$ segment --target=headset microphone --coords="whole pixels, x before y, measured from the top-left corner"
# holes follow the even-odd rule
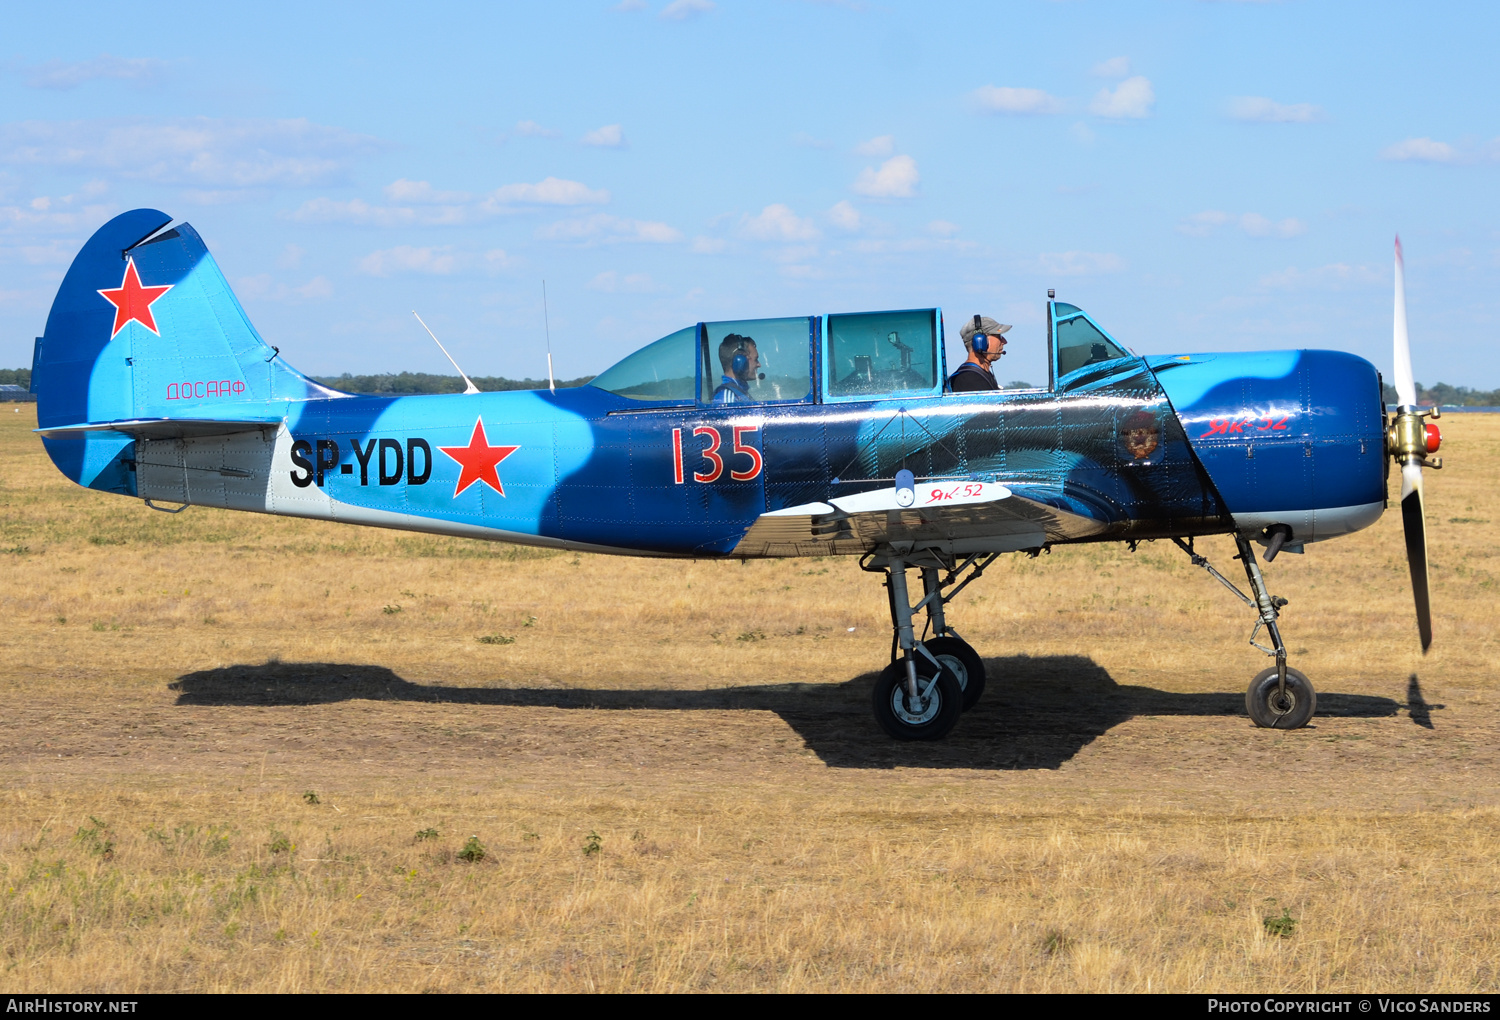
[[[749,360],[746,354],[742,350],[735,354],[731,364],[731,372],[738,379],[746,380],[749,367]],[[757,374],[758,381],[766,379],[766,374],[762,371]]]

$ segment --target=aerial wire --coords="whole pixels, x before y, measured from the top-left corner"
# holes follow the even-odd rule
[[[555,382],[553,372],[552,354],[550,348],[550,323],[548,319],[545,278],[542,282],[544,309],[544,326],[546,333],[547,357],[549,385],[549,391],[555,395]]]

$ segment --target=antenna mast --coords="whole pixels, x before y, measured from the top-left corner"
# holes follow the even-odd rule
[[[555,382],[553,372],[552,354],[550,348],[550,323],[548,318],[545,279],[542,283],[544,306],[544,327],[546,331],[547,359],[548,367],[549,391],[555,395]]]
[[[463,371],[419,315],[413,309],[412,313],[417,320],[428,333],[446,357],[464,380],[466,384],[465,394],[475,394],[481,392]]]

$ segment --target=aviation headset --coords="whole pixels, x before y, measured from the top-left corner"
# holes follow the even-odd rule
[[[983,333],[980,314],[975,314],[973,318],[973,326],[974,330],[971,340],[971,346],[974,353],[985,354],[989,353],[990,342],[988,336]]]
[[[731,373],[737,379],[745,379],[749,366],[749,361],[746,352],[747,344],[754,341],[748,337],[740,337],[739,342],[731,363]],[[764,380],[766,376],[764,372],[758,372],[758,380]]]

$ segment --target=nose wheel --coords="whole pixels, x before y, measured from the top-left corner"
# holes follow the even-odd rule
[[[1256,725],[1263,728],[1296,729],[1307,725],[1316,710],[1316,694],[1308,678],[1298,670],[1287,667],[1284,685],[1280,683],[1277,667],[1262,670],[1252,681],[1246,693],[1247,712]]]
[[[1250,542],[1244,535],[1236,534],[1235,539],[1253,597],[1246,595],[1194,550],[1191,542],[1173,537],[1173,542],[1189,555],[1195,565],[1203,568],[1257,614],[1258,618],[1249,643],[1275,659],[1278,664],[1259,673],[1251,683],[1246,695],[1247,712],[1256,725],[1263,728],[1294,729],[1306,726],[1316,710],[1316,694],[1306,675],[1287,665],[1287,651],[1278,623],[1280,610],[1287,604],[1287,600],[1270,594]],[[1291,535],[1290,528],[1279,526],[1283,534],[1273,535],[1268,561]],[[1263,627],[1273,647],[1260,645],[1255,639]]]

